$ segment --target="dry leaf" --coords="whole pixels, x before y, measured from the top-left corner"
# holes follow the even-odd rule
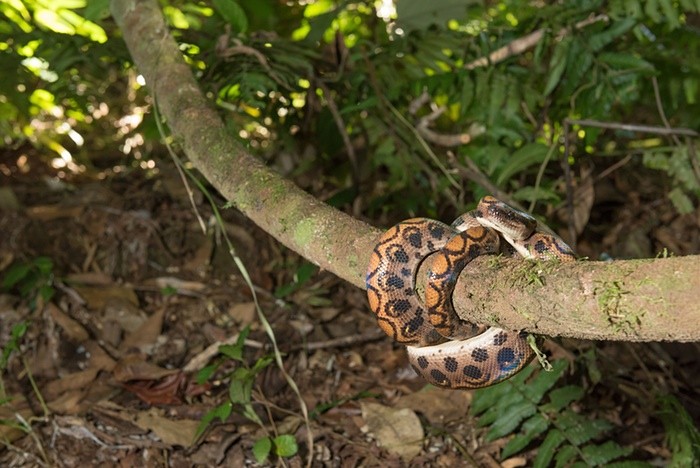
[[[432,423],[439,424],[465,418],[470,407],[473,394],[470,392],[456,392],[453,390],[446,390],[431,386],[422,391],[406,395],[400,398],[396,404],[396,408],[409,408],[423,414]]]
[[[204,283],[196,281],[188,281],[173,277],[158,277],[145,282],[146,285],[153,285],[159,289],[171,288],[177,291],[178,294],[194,296],[196,293],[200,293],[206,289],[206,285]]]
[[[68,274],[65,278],[67,283],[72,284],[78,283],[82,285],[99,285],[104,286],[109,285],[113,283],[113,279],[108,275],[104,273],[98,272],[86,272],[82,273],[74,273]]]
[[[246,325],[251,323],[255,319],[256,315],[255,304],[252,302],[247,302],[245,303],[239,303],[232,306],[228,311],[228,315],[238,323],[242,325]]]
[[[107,304],[108,300],[116,298],[121,299],[125,299],[134,305],[138,305],[138,299],[132,288],[116,285],[112,285],[104,287],[98,286],[80,286],[76,285],[72,287],[85,301],[88,308],[95,310],[101,310]]]
[[[409,461],[421,453],[424,434],[420,421],[414,411],[407,408],[397,409],[370,402],[361,402],[362,415],[368,429],[375,437],[379,445],[388,451],[398,455],[405,461]]]
[[[504,468],[515,468],[523,466],[526,466],[528,460],[524,457],[513,457],[501,462],[501,467]]]
[[[148,348],[155,344],[162,331],[163,319],[164,319],[165,309],[161,308],[144,322],[138,329],[133,332],[128,334],[120,345],[120,350],[126,352],[133,349],[137,349],[141,351],[146,352]]]
[[[72,341],[79,343],[85,341],[89,338],[89,334],[81,324],[70,317],[66,314],[57,306],[53,302],[48,302],[46,307],[51,317],[66,334],[67,338]]]
[[[60,414],[78,414],[82,409],[79,403],[84,399],[85,389],[74,389],[66,392],[52,401],[47,402],[47,406],[52,412]]]
[[[95,341],[91,340],[84,344],[84,345],[89,356],[89,367],[112,372],[117,362]]]
[[[157,380],[170,375],[176,374],[181,371],[174,369],[165,369],[156,365],[144,361],[142,357],[138,355],[128,355],[119,361],[113,370],[113,376],[119,382],[127,382],[137,380]]]
[[[134,419],[134,423],[142,429],[151,431],[158,436],[161,441],[171,446],[176,446],[188,447],[193,443],[195,434],[200,421],[184,419],[176,420],[167,418],[162,415],[163,411],[155,408],[149,410],[137,413]]]
[[[88,386],[96,377],[99,369],[95,368],[88,368],[88,369],[66,375],[59,379],[49,382],[45,387],[43,391],[45,398],[52,399],[57,397],[65,392],[70,390],[81,389],[81,390]]]
[[[49,221],[61,218],[70,218],[74,219],[80,216],[84,210],[84,206],[72,206],[50,205],[37,205],[26,209],[27,216],[33,219],[41,221]]]
[[[149,404],[154,405],[178,405],[183,403],[187,390],[186,388],[188,384],[187,377],[183,372],[177,374],[168,376],[158,381],[148,381],[146,380],[130,382],[123,385],[125,389],[137,395],[140,399]]]

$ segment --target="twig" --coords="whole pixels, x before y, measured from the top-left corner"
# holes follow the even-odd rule
[[[387,336],[381,331],[377,330],[370,333],[340,337],[327,340],[296,345],[292,347],[292,351],[303,349],[310,351],[322,349],[346,347],[357,344],[380,340]]]
[[[623,166],[631,160],[633,155],[629,153],[626,157],[620,160],[614,164],[608,167],[595,177],[595,182],[599,181],[603,179],[619,168]]]
[[[470,143],[476,137],[484,133],[486,128],[482,125],[477,123],[470,125],[469,130],[465,133],[450,134],[438,133],[428,127],[445,112],[446,108],[443,106],[437,106],[433,104],[433,108],[432,112],[422,117],[415,126],[417,133],[425,140],[440,146],[447,147],[452,147],[459,146]],[[425,89],[421,94],[410,103],[408,107],[409,112],[414,116],[423,105],[430,103],[430,96]]]
[[[661,100],[657,77],[652,76],[652,82],[657,110],[662,121],[667,129],[671,129],[671,126],[665,114]],[[677,146],[681,146],[681,141],[675,134],[671,135],[673,140]]]
[[[661,101],[657,78],[655,76],[651,78],[658,112],[664,124],[667,128],[671,128],[664,111]],[[688,156],[697,182],[700,182],[700,168],[698,163],[697,156],[693,143],[687,138]],[[673,135],[672,137],[677,146],[681,146],[682,144],[680,140],[677,136]]]
[[[196,355],[183,367],[183,371],[187,373],[197,371],[204,367],[205,365],[211,358],[219,353],[219,348],[224,345],[229,345],[234,344],[238,340],[239,334],[235,334],[227,339],[213,343],[201,352]],[[263,343],[253,340],[246,339],[244,342],[245,346],[260,349],[264,347]]]
[[[635,132],[652,133],[663,135],[680,135],[694,137],[700,136],[700,133],[688,128],[676,127],[667,128],[667,127],[630,124],[623,124],[585,119],[578,120],[574,119],[565,119],[565,124],[568,123],[577,125],[601,128],[623,130]]]
[[[565,118],[564,123],[563,135],[565,148],[562,162],[565,178],[568,227],[569,237],[568,241],[574,252],[577,250],[577,238],[574,217],[574,205],[571,170],[569,163],[570,148],[569,139],[569,129],[570,121]]]
[[[524,210],[524,208],[507,193],[503,191],[488,178],[470,158],[465,158],[465,163],[467,167],[462,166],[452,152],[448,152],[448,157],[452,166],[456,168],[459,174],[463,177],[470,180],[485,189],[497,198],[520,210]]]
[[[486,57],[482,57],[471,62],[464,67],[469,70],[481,67],[484,67],[490,64],[495,64],[505,60],[511,56],[518,55],[533,47],[544,37],[545,29],[542,28],[512,42],[492,52]],[[601,21],[606,21],[610,18],[604,14],[592,16],[575,24],[573,27],[563,28],[557,33],[557,38],[560,39],[568,34],[574,29],[581,29],[591,24]]]
[[[332,98],[330,89],[320,80],[317,79],[313,81],[323,92],[326,97],[326,103],[341,136],[343,140],[352,169],[352,179],[354,187],[359,190],[360,183],[359,178],[359,167],[356,155],[348,134],[346,130],[344,122],[336,105]]]

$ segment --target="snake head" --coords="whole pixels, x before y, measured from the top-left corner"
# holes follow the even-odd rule
[[[484,226],[490,227],[502,233],[506,238],[510,238],[516,241],[526,239],[531,236],[537,227],[537,220],[529,214],[522,212],[491,196],[486,196],[481,199],[476,209],[473,213],[475,218]]]

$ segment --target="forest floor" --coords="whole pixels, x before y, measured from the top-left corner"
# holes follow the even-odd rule
[[[194,193],[195,211],[177,171],[113,173],[97,171],[59,183],[32,151],[4,151],[0,159],[0,277],[23,271],[23,280],[0,293],[0,348],[4,350],[1,386],[9,400],[0,403],[0,466],[238,466],[254,463],[253,445],[268,436],[292,434],[299,445],[298,455],[269,462],[275,465],[305,466],[308,430],[313,434],[315,466],[528,466],[537,452],[537,444],[500,464],[499,452],[512,435],[489,441],[469,411],[474,392],[428,388],[408,366],[404,350],[379,332],[362,291],[326,272],[318,272],[233,209],[222,209],[224,227],[254,285],[262,310],[275,335],[288,374],[294,379],[312,420],[305,425],[297,397],[269,357],[271,345],[255,309],[252,293],[235,265],[205,198]],[[585,397],[574,403],[576,413],[607,420],[613,425],[608,437],[633,450],[628,458],[663,466],[672,456],[667,431],[659,416],[658,395],[674,395],[697,424],[700,419],[700,345],[676,343],[598,343],[557,338],[544,346],[552,358],[570,362],[564,378],[585,388]],[[604,253],[615,258],[654,257],[665,248],[677,255],[700,254],[700,210],[680,217],[663,195],[668,190],[661,176],[630,163],[594,183],[592,213],[579,241],[579,254],[596,260]],[[203,416],[234,398],[231,416],[211,421],[196,438]],[[237,358],[236,336],[249,326],[241,360]],[[216,362],[208,379],[197,379],[198,372]],[[219,344],[230,343],[228,358],[216,353]],[[26,333],[18,340],[11,334],[21,332],[19,323],[27,323]],[[292,451],[281,437],[278,451]],[[20,347],[4,362],[15,341]]]

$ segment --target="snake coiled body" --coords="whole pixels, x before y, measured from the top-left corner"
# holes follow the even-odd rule
[[[534,354],[524,334],[476,325],[462,320],[454,310],[451,297],[459,274],[470,261],[481,255],[499,253],[511,254],[514,250],[526,258],[567,262],[576,260],[574,253],[561,239],[529,215],[515,209],[492,197],[483,197],[475,210],[459,217],[451,226],[425,218],[415,218],[397,224],[381,236],[372,253],[366,277],[368,300],[382,330],[398,342],[406,344],[410,363],[421,376],[434,385],[449,388],[479,388],[488,386],[513,376],[531,360]],[[423,304],[415,293],[415,277],[422,260],[435,253],[431,261]]]

